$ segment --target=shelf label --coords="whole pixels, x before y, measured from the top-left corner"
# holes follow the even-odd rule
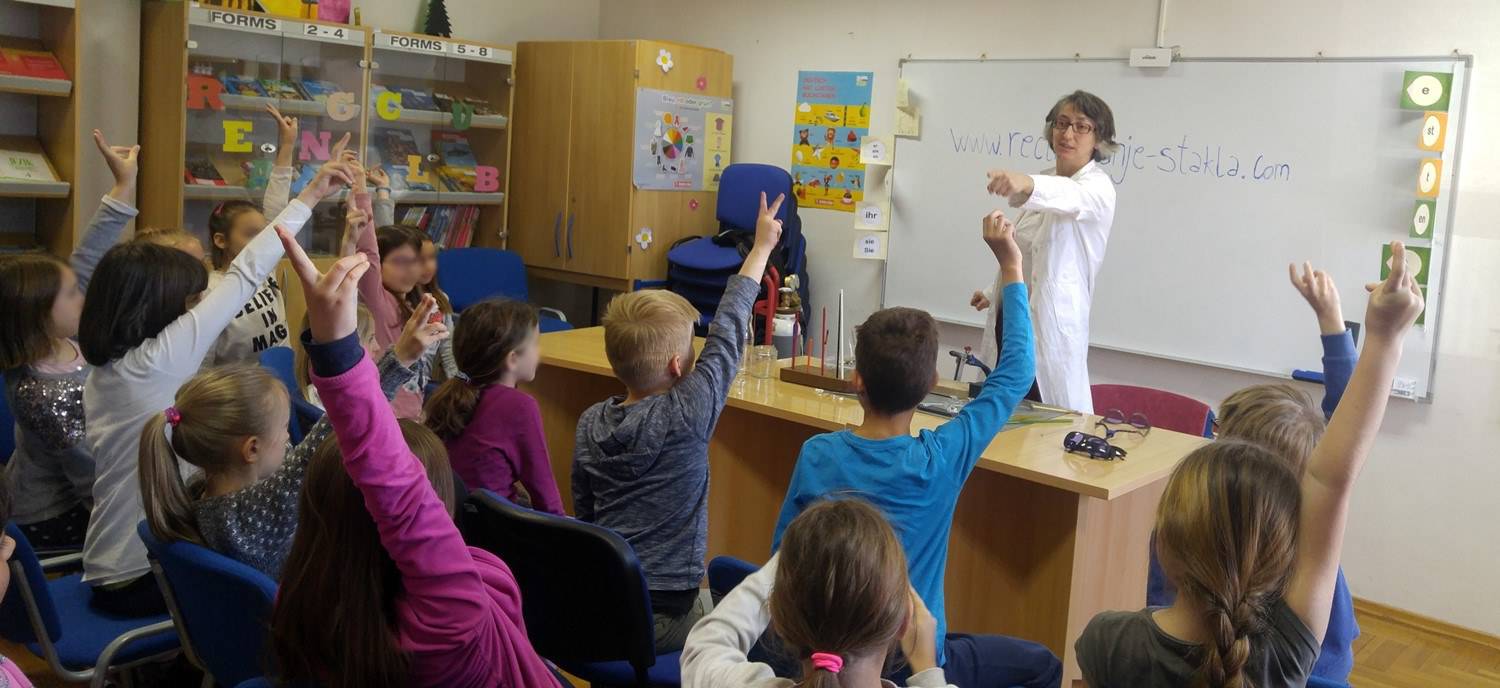
[[[450,52],[454,55],[468,59],[477,59],[495,61],[499,61],[502,54],[508,54],[508,52],[487,46],[455,42],[450,45]]]
[[[440,55],[450,52],[450,45],[447,41],[430,37],[415,37],[396,34],[382,34],[382,47],[425,54]]]
[[[280,19],[270,16],[249,15],[219,10],[208,10],[208,24],[274,34],[282,33],[282,23]]]

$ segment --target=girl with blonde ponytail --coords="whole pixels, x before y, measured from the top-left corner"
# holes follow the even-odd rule
[[[1224,439],[1194,451],[1174,470],[1158,507],[1156,550],[1166,576],[1179,592],[1172,605],[1133,612],[1105,612],[1092,619],[1076,643],[1078,662],[1088,686],[1206,686],[1210,688],[1273,688],[1306,684],[1329,626],[1351,490],[1381,424],[1406,333],[1424,307],[1421,292],[1406,269],[1403,244],[1392,242],[1393,266],[1388,279],[1372,285],[1365,321],[1367,336],[1364,351],[1341,402],[1299,477],[1293,470],[1294,462],[1261,445]]]
[[[288,443],[289,402],[286,388],[267,368],[240,364],[208,369],[194,376],[177,391],[173,405],[148,419],[141,432],[139,470],[142,506],[149,526],[159,539],[195,542],[251,566],[276,580],[288,555],[298,522],[298,501],[311,457],[333,430],[326,418],[318,421],[295,448]],[[379,366],[381,387],[389,399],[414,376],[411,364],[446,332],[410,322],[394,349],[386,354]]]

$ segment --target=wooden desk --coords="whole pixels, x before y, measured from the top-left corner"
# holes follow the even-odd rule
[[[1156,505],[1172,468],[1205,439],[1158,429],[1145,438],[1117,435],[1115,443],[1131,452],[1126,462],[1101,462],[1063,452],[1060,439],[1072,429],[1093,430],[1093,418],[1078,417],[1074,423],[1026,426],[1001,433],[985,452],[965,486],[955,513],[945,582],[949,630],[962,632],[999,633],[1040,641],[1065,660],[1064,686],[1079,676],[1072,645],[1090,618],[1099,611],[1144,607],[1149,541]],[[727,554],[758,563],[769,559],[772,534],[800,447],[810,436],[859,424],[863,414],[857,400],[771,379],[763,380],[744,376],[736,380],[710,445],[709,557]],[[602,327],[542,335],[542,365],[528,390],[539,402],[555,476],[570,511],[571,464],[577,421],[584,409],[625,389],[614,377],[604,354]],[[919,412],[913,430],[936,427],[947,419]]]

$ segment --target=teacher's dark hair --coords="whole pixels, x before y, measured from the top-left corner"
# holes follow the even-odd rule
[[[1097,162],[1115,153],[1119,146],[1115,139],[1116,131],[1112,111],[1105,101],[1089,92],[1078,90],[1059,99],[1046,116],[1044,131],[1044,139],[1052,146],[1052,127],[1063,107],[1071,105],[1095,124],[1096,147],[1092,153],[1092,159]]]

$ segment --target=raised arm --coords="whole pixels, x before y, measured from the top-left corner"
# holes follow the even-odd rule
[[[1381,425],[1406,333],[1423,309],[1423,296],[1405,264],[1405,249],[1401,242],[1392,242],[1393,266],[1386,281],[1366,287],[1371,290],[1365,325],[1367,336],[1364,352],[1341,403],[1321,441],[1314,450],[1302,481],[1302,504],[1299,529],[1297,563],[1284,599],[1320,643],[1326,634],[1344,536],[1349,499],[1354,484]]]
[[[395,204],[390,186],[389,176],[379,164],[369,168],[367,172],[367,181],[373,186],[372,201],[374,225],[378,227],[395,224]]]
[[[139,213],[132,203],[135,196],[140,146],[123,147],[109,145],[99,130],[94,129],[92,138],[110,170],[114,183],[109,193],[101,199],[100,205],[91,219],[83,237],[70,256],[70,264],[76,275],[80,291],[84,291],[103,255],[116,243],[126,224]]]
[[[944,448],[943,455],[957,457],[953,474],[960,483],[969,473],[1030,388],[1035,378],[1035,358],[1027,290],[1022,277],[1022,256],[1014,237],[1014,225],[998,210],[983,219],[983,238],[1000,265],[1002,289],[1003,342],[999,362],[985,381],[980,394],[966,404],[955,418],[938,427],[934,433]]]
[[[1113,216],[1116,192],[1113,183],[1107,175],[1086,175],[1081,181],[1058,175],[1042,174],[1028,175],[1006,170],[996,170],[989,173],[988,189],[991,193],[1005,197],[1012,207],[1058,215],[1088,221]]]
[[[278,145],[272,169],[268,179],[262,202],[262,211],[268,217],[279,215],[289,202],[291,185],[295,173],[293,168],[299,124],[298,118],[283,116],[274,103],[267,103],[265,109],[275,122],[278,129]]]
[[[683,405],[689,422],[698,433],[706,435],[710,432],[727,396],[729,387],[736,374],[749,325],[750,313],[770,256],[781,236],[783,222],[775,218],[785,197],[782,193],[769,207],[762,191],[754,243],[738,274],[729,280],[717,311],[710,325],[705,345],[694,368],[669,393],[676,395],[689,395],[696,402]]]
[[[1296,265],[1289,265],[1289,274],[1293,285],[1309,304],[1318,319],[1323,349],[1324,383],[1325,394],[1322,406],[1326,418],[1331,418],[1348,385],[1358,358],[1352,335],[1345,324],[1338,291],[1330,275],[1323,271],[1314,269],[1310,262],[1304,262],[1303,271],[1299,273]]]

